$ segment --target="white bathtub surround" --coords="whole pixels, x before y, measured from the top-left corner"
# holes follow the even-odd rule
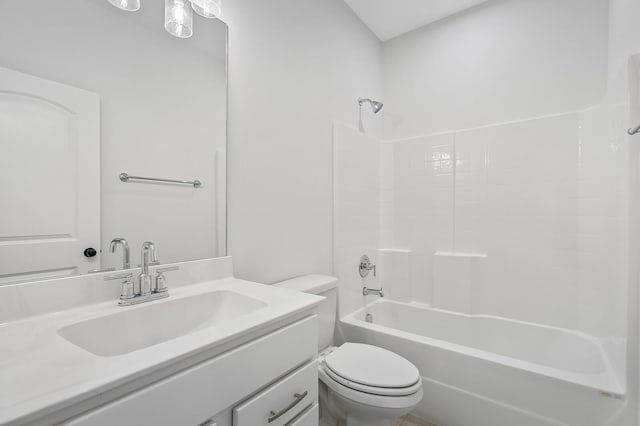
[[[425,403],[417,407],[417,414],[437,424],[450,424],[488,426],[503,425],[534,426],[568,425],[601,426],[609,423],[624,405],[623,389],[598,340],[579,332],[483,315],[468,315],[436,309],[421,304],[404,304],[381,299],[342,319],[342,326],[348,339],[355,341],[373,343],[392,350],[413,362],[420,369],[425,385]],[[373,315],[373,323],[365,322],[366,313]]]
[[[333,139],[334,230],[334,268],[342,283],[339,288],[339,312],[341,316],[361,307],[375,296],[362,296],[362,287],[380,288],[380,275],[374,277],[372,272],[364,280],[358,273],[359,258],[364,254],[368,255],[372,263],[378,265],[380,261],[378,252],[380,228],[380,169],[379,140],[356,129],[334,122]]]
[[[382,219],[384,237],[381,242],[381,248],[394,247],[413,250],[410,275],[413,301],[429,301],[432,295],[433,253],[446,250],[450,251],[454,248],[452,232],[454,218],[452,212],[455,194],[453,190],[454,174],[454,135],[447,134],[396,142],[384,142],[383,145],[392,147],[385,150],[391,155],[392,161],[391,172],[383,174],[391,183],[383,182],[384,192],[386,199],[382,211],[384,215]]]
[[[233,278],[231,257],[178,264],[180,271],[168,273],[169,298],[133,307],[117,307],[119,284],[113,281],[105,282],[103,274],[5,286],[0,289],[0,376],[0,383],[12,385],[0,387],[0,424],[49,423],[62,420],[58,417],[42,417],[64,409],[76,413],[109,401],[118,388],[129,382],[140,384],[148,377],[155,381],[177,371],[205,354],[210,358],[277,328],[287,319],[292,319],[315,306],[321,299],[313,296],[240,280]],[[99,336],[83,335],[78,327],[112,319],[111,315],[131,315],[139,313],[145,318],[143,310],[163,309],[163,304],[185,304],[191,296],[200,301],[212,300],[219,296],[226,300],[226,308],[220,306],[211,313],[212,317],[182,334],[172,335],[170,340],[146,341],[145,328],[153,336],[153,327],[162,321],[139,322],[141,338],[113,346],[127,336],[134,338],[136,334],[127,334],[126,327],[109,327]],[[176,324],[198,320],[194,310],[191,315],[176,319]],[[251,299],[253,306],[243,312],[239,298]],[[234,315],[235,305],[239,310],[233,320],[225,321],[223,316]],[[141,341],[151,346],[138,347]],[[72,341],[88,349],[76,346]]]
[[[379,263],[378,272],[380,276],[380,283],[385,292],[385,297],[394,300],[402,302],[409,302],[413,300],[411,292],[410,278],[412,250],[388,249],[379,249]]]
[[[432,306],[435,308],[465,313],[483,312],[482,306],[476,306],[481,299],[481,293],[486,284],[487,274],[487,255],[471,253],[447,252],[435,252],[434,257],[434,269]]]
[[[487,277],[481,281],[475,271],[477,294],[474,303],[482,313],[579,330],[602,337],[624,337],[626,324],[625,250],[627,170],[625,140],[624,107],[598,106],[585,111],[385,143],[393,146],[393,206],[382,210],[392,217],[382,219],[388,241],[382,241],[383,246],[401,247],[413,250],[411,277],[413,301],[434,304],[434,279],[447,280],[448,271],[441,273],[434,270],[434,253],[441,252],[486,254],[485,264]]]

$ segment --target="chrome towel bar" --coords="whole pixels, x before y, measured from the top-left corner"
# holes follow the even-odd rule
[[[181,184],[189,185],[195,188],[200,188],[203,184],[198,180],[190,181],[180,180],[166,179],[158,178],[154,178],[135,176],[131,176],[126,173],[121,173],[118,178],[123,182],[137,181],[156,182],[164,183]]]

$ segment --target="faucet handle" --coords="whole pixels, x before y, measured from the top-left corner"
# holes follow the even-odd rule
[[[122,273],[124,274],[111,275],[105,276],[104,279],[105,281],[114,280],[121,280],[132,279],[133,277],[133,273]]]
[[[360,262],[358,268],[359,273],[362,278],[368,277],[367,276],[372,269],[373,271],[374,278],[376,275],[376,268],[375,264],[372,264],[369,257],[366,255],[362,255],[360,259]]]
[[[133,273],[126,273],[122,274],[105,276],[104,279],[105,281],[116,280],[122,280],[121,289],[120,300],[120,304],[123,304],[123,301],[135,298],[133,278]]]
[[[166,284],[166,279],[164,275],[165,272],[179,270],[179,266],[170,266],[172,267],[167,267],[155,269],[157,274],[155,278],[154,293],[164,293],[168,291]]]

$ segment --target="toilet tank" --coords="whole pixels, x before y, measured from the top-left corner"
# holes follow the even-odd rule
[[[337,288],[338,280],[334,277],[323,275],[307,275],[284,281],[274,284],[275,286],[326,297],[325,300],[318,306],[318,316],[319,328],[318,332],[319,338],[318,346],[319,352],[333,344],[333,340],[337,310]]]

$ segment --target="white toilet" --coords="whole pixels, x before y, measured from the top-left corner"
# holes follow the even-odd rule
[[[421,378],[418,369],[406,359],[388,350],[370,345],[354,343],[346,343],[339,347],[332,346],[337,309],[337,278],[320,275],[309,275],[281,282],[275,285],[281,287],[327,297],[325,301],[319,308],[319,376],[321,383],[321,401],[329,412],[348,426],[389,426],[393,420],[410,412],[421,400],[423,395]]]

